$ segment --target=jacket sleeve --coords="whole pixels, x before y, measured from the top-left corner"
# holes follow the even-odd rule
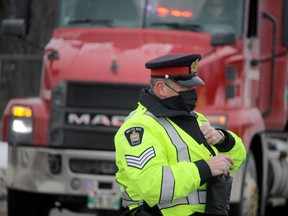
[[[133,197],[136,198],[145,200],[151,207],[159,203],[164,203],[171,202],[176,199],[186,197],[191,192],[199,188],[201,179],[196,163],[186,161],[174,163],[170,163],[167,157],[168,153],[165,144],[161,138],[161,134],[165,133],[164,129],[157,129],[149,127],[145,127],[145,125],[136,125],[143,129],[143,133],[140,144],[134,145],[132,144],[126,131],[136,126],[132,125],[126,125],[117,132],[115,137],[116,155],[116,162],[119,170],[116,176],[118,182],[123,183],[124,179],[132,191]],[[168,166],[168,162],[173,165]]]
[[[231,157],[234,161],[234,165],[232,166],[230,172],[234,172],[239,169],[242,164],[246,159],[246,150],[241,138],[239,138],[236,134],[228,130],[218,129],[216,130],[221,130],[224,134],[225,135],[225,139],[222,143],[214,145],[214,146],[221,154],[225,154],[231,156]],[[209,123],[209,122],[205,116],[200,113],[196,112],[198,121],[202,122],[203,123]]]
[[[230,136],[234,138],[235,142],[234,146],[228,151],[226,152],[221,152],[221,154],[225,154],[230,156],[234,161],[234,164],[230,167],[230,171],[233,172],[237,171],[246,159],[246,150],[241,138],[236,135],[236,134],[231,131],[226,130],[227,134],[228,132]]]

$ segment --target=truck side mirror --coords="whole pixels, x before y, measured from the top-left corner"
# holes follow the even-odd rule
[[[288,0],[284,0],[283,2],[282,11],[282,28],[281,26],[282,30],[281,39],[282,46],[284,46],[288,47]]]
[[[26,33],[26,27],[25,20],[23,19],[18,19],[12,18],[10,19],[4,19],[1,24],[1,33],[6,34],[17,36],[19,36],[24,37]]]
[[[210,44],[213,46],[233,45],[237,44],[236,43],[236,36],[235,32],[229,31],[220,31],[212,33],[211,40]]]

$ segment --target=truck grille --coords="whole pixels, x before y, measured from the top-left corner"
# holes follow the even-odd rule
[[[145,86],[135,85],[98,83],[70,82],[65,81],[60,83],[52,89],[51,104],[49,142],[50,146],[62,148],[81,149],[88,149],[114,151],[114,136],[115,134],[127,115],[136,107],[140,90]]]
[[[70,169],[73,173],[88,174],[107,175],[115,175],[117,171],[117,169],[116,165],[114,161],[98,160],[77,159],[72,159],[69,161],[69,165]]]

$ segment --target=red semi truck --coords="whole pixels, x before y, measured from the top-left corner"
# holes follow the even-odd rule
[[[113,136],[131,110],[135,109],[140,88],[148,85],[149,73],[144,66],[145,62],[157,56],[172,53],[199,53],[203,55],[198,71],[206,86],[197,89],[199,97],[197,110],[206,115],[214,126],[229,129],[243,138],[247,151],[247,160],[240,170],[235,173],[231,198],[231,215],[264,215],[268,206],[282,206],[287,209],[288,188],[287,97],[286,87],[287,82],[288,12],[288,0],[227,0],[222,2],[223,12],[220,19],[208,20],[211,5],[221,1],[211,0],[77,0],[58,0],[57,7],[58,22],[51,39],[45,48],[43,59],[41,86],[39,97],[11,100],[4,111],[2,138],[9,145],[7,179],[9,216],[26,215],[48,215],[50,209],[55,206],[81,212],[92,211],[100,215],[117,215],[121,210],[121,202],[118,188],[114,178],[115,171]],[[19,17],[2,21],[2,32],[24,37],[27,30],[27,19]]]

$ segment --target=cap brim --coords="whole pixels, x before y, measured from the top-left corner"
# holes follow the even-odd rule
[[[192,79],[186,80],[175,80],[175,82],[179,83],[181,85],[189,87],[200,86],[201,86],[205,85],[204,81],[197,76],[193,76],[195,77],[192,77]]]

